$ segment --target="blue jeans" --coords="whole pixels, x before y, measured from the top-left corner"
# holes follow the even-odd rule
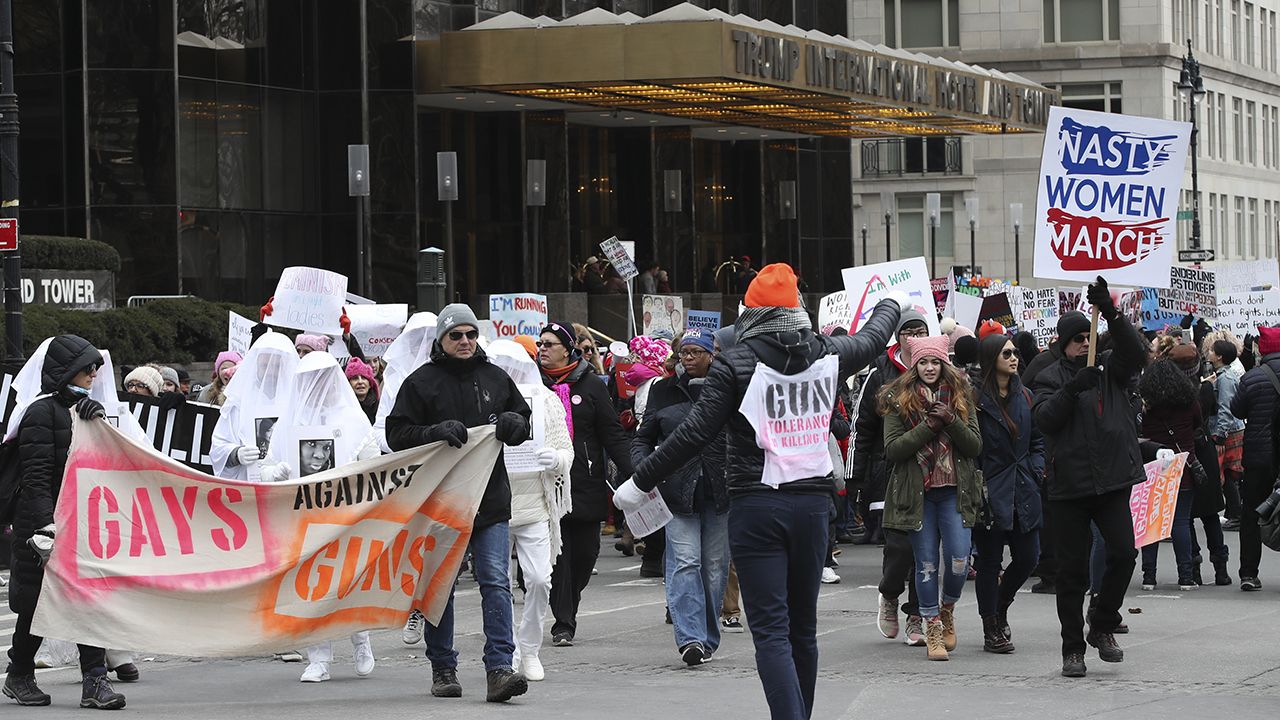
[[[486,669],[511,668],[514,649],[513,609],[508,570],[510,559],[510,543],[508,522],[504,521],[486,527],[473,529],[469,546],[473,557],[481,598],[483,628],[486,638],[483,657]],[[427,623],[424,635],[427,647],[426,655],[431,661],[433,669],[457,668],[457,652],[453,649],[454,629],[454,598],[456,582],[438,626]]]
[[[1179,584],[1190,584],[1193,570],[1190,522],[1191,510],[1195,489],[1188,487],[1179,490],[1173,518],[1173,524],[1171,532],[1177,566]],[[1142,569],[1144,581],[1155,578],[1159,547],[1159,542],[1147,545],[1142,548]]]
[[[941,604],[954,604],[961,596],[967,577],[971,538],[970,529],[963,527],[963,521],[957,505],[957,487],[931,488],[924,493],[922,528],[908,533],[913,548],[916,564],[915,582],[919,599],[919,613],[928,619],[939,615],[939,588],[938,575],[942,574],[941,593]],[[939,552],[940,543],[948,562],[942,564]]]
[[[1017,517],[1014,518],[1014,529],[1008,531],[995,527],[990,530],[980,527],[974,528],[972,533],[977,550],[975,590],[977,595],[979,615],[984,618],[997,614],[999,605],[1012,603],[1016,594],[1037,566],[1040,552],[1039,528],[1024,532],[1017,530]],[[1011,561],[1001,577],[1005,544],[1009,546]]]
[[[1101,590],[1102,578],[1106,568],[1106,551],[1105,542],[1096,523],[1090,522],[1093,536],[1093,543],[1090,556],[1089,581],[1089,591],[1091,595],[1097,595]]]
[[[830,499],[824,495],[809,495],[779,491],[755,491],[732,499],[728,520],[729,543],[741,590],[741,598],[752,633],[757,670],[774,720],[810,718],[813,706],[818,664],[816,609],[824,558],[827,551]]]
[[[708,653],[713,653],[720,644],[719,617],[728,577],[729,556],[728,545],[728,514],[717,515],[713,506],[693,515],[675,515],[666,527],[666,543],[664,557],[667,602],[673,620],[675,641],[678,648],[695,641],[701,643]]]

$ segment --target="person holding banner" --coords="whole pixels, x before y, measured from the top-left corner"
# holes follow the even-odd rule
[[[520,445],[529,438],[531,411],[512,379],[502,370],[490,363],[479,345],[479,321],[468,306],[458,303],[445,306],[439,315],[429,363],[417,368],[404,380],[386,424],[386,443],[396,451],[442,441],[460,449],[468,440],[468,427],[495,424],[497,440],[508,446]],[[487,680],[487,701],[502,702],[527,691],[527,678],[513,670],[514,637],[511,593],[508,572],[510,552],[511,484],[501,452],[488,479],[471,531],[470,546],[480,590],[485,643],[484,658]],[[454,582],[440,624],[426,626],[427,655],[432,663],[432,695],[438,697],[462,697],[462,688],[457,677],[457,653],[454,649]]]
[[[283,333],[267,332],[254,342],[242,364],[245,369],[234,376],[226,388],[226,399],[215,427],[209,453],[215,475],[227,479],[249,480],[251,472],[257,478],[259,462],[267,453],[274,427],[288,403],[288,394],[299,361],[292,342]]]
[[[700,456],[723,429],[726,439],[726,479],[730,500],[728,539],[755,645],[757,669],[773,719],[809,718],[812,713],[817,673],[817,602],[828,539],[826,530],[834,487],[832,459],[828,446],[829,422],[838,397],[836,389],[839,377],[854,374],[882,352],[902,311],[913,304],[900,290],[880,302],[856,334],[835,338],[815,334],[800,297],[797,277],[789,265],[778,263],[764,267],[749,286],[736,326],[739,342],[714,360],[697,403],[683,423],[637,466],[635,475],[618,489],[613,500],[623,511],[633,511],[647,500],[647,493],[693,458]]]
[[[1034,421],[1045,437],[1048,498],[1053,517],[1050,541],[1057,551],[1056,601],[1062,636],[1063,677],[1084,677],[1086,644],[1096,647],[1103,662],[1123,662],[1124,654],[1113,635],[1121,620],[1120,609],[1137,560],[1129,501],[1131,486],[1146,481],[1130,397],[1130,383],[1146,362],[1146,347],[1142,337],[1118,310],[1103,277],[1087,289],[1088,301],[1108,323],[1113,348],[1101,357],[1101,365],[1090,364],[1091,322],[1081,313],[1066,313],[1057,324],[1062,358],[1040,371],[1033,387]],[[1106,565],[1089,619],[1089,633],[1085,636],[1084,595],[1089,586],[1089,557],[1093,541],[1090,521],[1097,525],[1105,544]]]
[[[78,335],[61,335],[45,341],[28,361],[13,383],[20,402],[11,413],[5,441],[17,439],[20,489],[13,521],[13,554],[9,606],[18,615],[9,650],[10,661],[2,693],[23,705],[49,706],[51,699],[36,684],[34,660],[43,638],[31,634],[32,622],[42,589],[45,569],[58,532],[53,517],[60,493],[73,431],[73,411],[82,423],[106,417],[103,404],[88,397],[103,359],[99,351]],[[117,709],[125,707],[126,698],[115,691],[108,677],[105,648],[78,645],[82,679],[81,708]],[[67,531],[74,540],[75,528]]]

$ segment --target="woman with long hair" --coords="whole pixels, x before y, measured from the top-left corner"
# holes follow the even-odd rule
[[[885,459],[893,465],[887,485],[883,521],[885,528],[907,531],[914,552],[920,615],[926,620],[926,638],[929,660],[945,660],[956,645],[953,612],[967,579],[972,528],[977,520],[982,494],[982,478],[974,463],[982,447],[977,414],[967,378],[949,364],[947,336],[907,338],[908,369],[878,394],[878,409],[884,417]],[[939,555],[939,543],[946,555],[945,563]]]
[[[982,448],[977,463],[984,476],[987,493],[987,518],[975,527],[973,533],[977,554],[977,574],[975,586],[984,633],[984,651],[1005,654],[1014,650],[1006,614],[1017,593],[1036,567],[1039,557],[1039,529],[1042,523],[1040,484],[1044,471],[1043,439],[1033,422],[1030,392],[1023,387],[1019,377],[1020,357],[1014,342],[1005,336],[991,335],[981,340],[978,353],[982,376],[977,402]],[[1010,550],[1011,562],[1001,575],[1005,545]]]

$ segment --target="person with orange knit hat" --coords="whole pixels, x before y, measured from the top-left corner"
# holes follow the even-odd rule
[[[881,301],[856,333],[835,338],[815,333],[799,296],[797,276],[789,265],[773,264],[762,268],[745,292],[744,308],[736,320],[737,343],[719,353],[711,364],[699,399],[683,423],[635,467],[635,476],[618,488],[613,501],[623,510],[636,510],[655,486],[709,446],[723,429],[726,443],[726,478],[730,507],[727,533],[756,650],[757,668],[773,718],[809,718],[812,712],[817,672],[816,605],[827,546],[827,515],[834,486],[831,455],[827,448],[830,419],[838,398],[837,381],[862,369],[884,350],[903,310],[913,305],[900,290]]]
[[[1006,328],[1000,323],[989,319],[982,322],[978,329],[977,335],[979,341],[992,334],[1005,334]]]

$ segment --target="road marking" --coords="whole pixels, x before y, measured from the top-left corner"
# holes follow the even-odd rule
[[[629,571],[636,570],[642,567],[642,564],[636,564],[617,568],[613,571],[618,572],[625,572]]]
[[[666,605],[666,600],[665,599],[650,602],[612,608],[604,610],[600,610],[583,612],[578,612],[578,617],[594,616],[604,614],[626,610],[662,604]]]
[[[634,580],[626,581],[615,583],[610,583],[608,587],[631,586],[657,586],[662,584],[662,578],[641,578]]]

